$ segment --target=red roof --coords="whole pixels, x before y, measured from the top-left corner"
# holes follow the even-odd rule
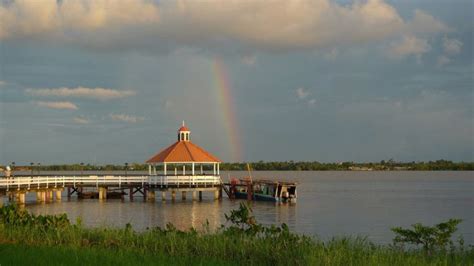
[[[178,131],[191,131],[185,126],[181,126]]]
[[[189,141],[178,141],[173,144],[152,157],[145,162],[148,163],[175,162],[177,163],[186,162],[203,162],[201,163],[221,162],[218,158],[214,157],[214,156],[198,146]]]

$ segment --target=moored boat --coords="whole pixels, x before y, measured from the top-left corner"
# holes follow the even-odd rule
[[[287,202],[291,203],[295,203],[297,198],[297,183],[293,182],[286,182],[270,180],[262,180],[236,179],[232,179],[230,183],[231,184],[227,184],[229,192],[229,196],[232,198],[245,199],[259,201]]]

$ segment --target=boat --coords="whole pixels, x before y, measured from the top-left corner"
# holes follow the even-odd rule
[[[285,202],[292,203],[296,203],[297,195],[297,184],[294,182],[288,182],[269,180],[255,180],[251,181],[244,179],[237,180],[236,178],[231,180],[229,191],[230,190],[231,197],[239,199],[245,199],[259,201]]]
[[[243,199],[259,201],[285,202],[292,203],[296,203],[297,195],[297,182],[291,182],[263,179],[259,180],[253,180],[250,169],[250,166],[247,164],[249,176],[243,179],[231,178],[229,183],[224,185],[223,187],[230,199]]]

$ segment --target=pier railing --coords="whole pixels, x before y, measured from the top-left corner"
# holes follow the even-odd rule
[[[200,176],[147,176],[149,175],[138,176],[88,175],[90,176],[27,176],[4,178],[0,178],[0,190],[8,191],[15,189],[37,189],[50,188],[73,187],[101,187],[108,186],[117,188],[136,186],[156,188],[179,187],[208,187],[221,185],[221,180],[219,176],[210,175]]]

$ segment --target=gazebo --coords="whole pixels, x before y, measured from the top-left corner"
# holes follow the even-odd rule
[[[178,129],[177,136],[177,141],[168,147],[164,149],[146,161],[149,167],[149,176],[157,176],[156,165],[163,165],[163,176],[210,176],[210,174],[205,174],[203,170],[203,166],[212,165],[213,171],[213,176],[219,176],[220,172],[219,168],[221,161],[217,158],[197,145],[191,142],[190,137],[191,132],[185,125],[183,120],[182,126]],[[174,166],[174,170],[170,173],[166,166],[171,164]],[[183,168],[178,170],[178,166],[182,166]]]

